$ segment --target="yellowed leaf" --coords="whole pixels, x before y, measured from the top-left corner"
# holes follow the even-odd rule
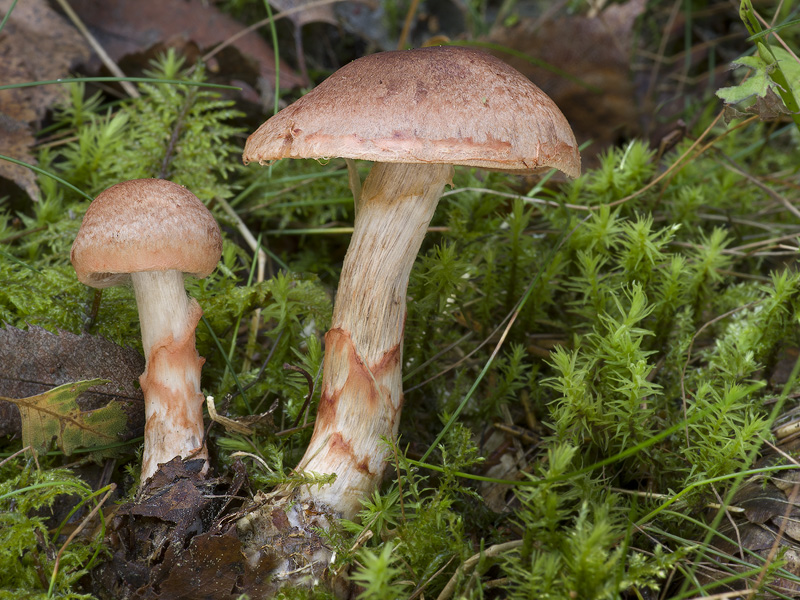
[[[99,409],[91,411],[81,411],[76,401],[79,395],[94,386],[107,383],[106,379],[93,379],[60,386],[38,395],[22,399],[0,398],[18,405],[22,421],[22,437],[23,445],[30,446],[37,452],[46,452],[54,439],[58,448],[66,455],[70,455],[78,448],[92,448],[108,445],[118,441],[120,433],[125,430],[126,416],[119,404],[113,401]]]

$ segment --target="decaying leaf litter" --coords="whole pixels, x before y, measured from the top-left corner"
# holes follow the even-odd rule
[[[749,468],[783,469],[768,449],[770,412],[795,402],[791,355],[796,347],[796,143],[792,142],[793,62],[793,6],[754,8],[742,2],[743,23],[723,4],[688,12],[679,5],[644,8],[641,3],[580,7],[576,15],[538,10],[534,5],[473,6],[432,2],[406,7],[341,3],[335,12],[339,27],[300,20],[278,33],[277,47],[290,65],[301,50],[315,83],[352,58],[406,41],[473,41],[512,62],[523,52],[571,83],[548,90],[570,119],[587,128],[578,140],[596,139],[582,157],[591,169],[574,184],[456,174],[452,215],[435,221],[408,288],[415,303],[406,321],[406,393],[409,409],[382,493],[366,500],[360,522],[328,537],[284,540],[306,555],[332,548],[341,562],[310,577],[327,581],[338,594],[365,597],[603,597],[610,592],[629,597],[674,597],[689,589],[709,594],[732,585],[790,597],[795,589],[791,485],[777,484],[787,503],[776,493],[746,496],[762,484],[729,485]],[[242,92],[222,92],[237,101],[236,113],[221,104],[190,112],[198,96],[145,88],[135,107],[107,112],[71,101],[45,118],[61,123],[62,133],[42,133],[23,161],[32,159],[95,196],[113,165],[99,154],[88,162],[87,141],[117,144],[123,162],[131,150],[113,136],[114,127],[145,143],[137,165],[147,177],[169,172],[200,194],[221,222],[229,246],[212,281],[189,289],[207,311],[197,341],[210,365],[202,385],[228,416],[267,415],[274,425],[249,438],[211,427],[218,477],[198,482],[190,462],[165,470],[162,492],[149,489],[123,510],[99,506],[54,511],[50,532],[67,542],[54,568],[50,544],[30,539],[4,586],[11,591],[23,573],[32,573],[44,589],[104,594],[128,574],[128,594],[160,597],[272,593],[269,564],[244,565],[230,526],[268,495],[300,457],[313,424],[322,344],[346,239],[333,232],[353,221],[349,184],[344,165],[274,166],[261,177],[233,167],[182,167],[204,151],[192,119],[205,117],[210,133],[227,118],[237,122],[223,134],[241,142],[274,104],[274,79],[251,67],[232,73],[238,58],[221,52],[207,58],[206,77],[220,83],[247,83]],[[2,318],[25,357],[28,324],[45,325],[52,333],[32,330],[30,337],[81,335],[92,352],[109,334],[118,347],[138,346],[125,291],[93,297],[71,282],[64,256],[86,204],[44,176],[25,187],[17,175],[10,179],[41,202],[33,205],[12,186],[2,208],[14,208],[3,223]],[[82,473],[100,490],[113,479],[122,490],[135,488],[137,460],[126,441],[137,428],[128,411],[112,457]],[[126,74],[156,73],[146,61],[171,46],[193,62],[212,41],[194,33],[186,40],[163,40],[130,63],[118,56]],[[614,51],[583,69],[557,44],[574,31]],[[33,380],[74,386],[93,377],[132,381],[124,376],[95,374],[86,351],[86,373],[56,382],[61,359],[45,361]],[[51,457],[42,452],[28,477],[63,477],[64,490],[74,486],[56,466],[64,446],[57,427]],[[60,422],[80,423],[102,407],[79,396]],[[714,93],[723,86],[728,118],[751,113],[767,121],[722,123]],[[737,60],[747,47],[745,38],[778,24],[775,34],[754,38],[759,58]],[[134,123],[136,114],[174,114],[150,130]],[[755,537],[735,522],[740,508],[750,525],[769,526],[772,533]],[[114,557],[100,567],[95,545],[106,538]],[[264,18],[234,4],[225,9],[248,23]],[[108,394],[112,410],[135,408],[127,395]],[[105,536],[86,526],[117,510]],[[462,473],[504,475],[474,488]],[[586,118],[587,92],[603,98]],[[295,44],[302,28],[321,43]],[[161,74],[179,75],[178,62],[165,62]],[[784,423],[775,435],[791,453]],[[629,139],[649,135],[651,150]],[[263,279],[253,253],[263,249]],[[74,539],[60,532],[78,520]],[[536,486],[508,485],[534,476]],[[283,84],[295,75],[282,62]],[[321,586],[301,594],[325,597]],[[298,94],[287,92],[278,104],[290,103]],[[3,511],[4,520],[24,509]]]

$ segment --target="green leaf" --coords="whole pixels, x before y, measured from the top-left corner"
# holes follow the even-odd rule
[[[70,455],[78,448],[91,448],[118,441],[118,436],[125,428],[127,417],[117,402],[112,401],[102,408],[91,411],[81,411],[76,401],[77,397],[90,388],[108,382],[100,378],[62,385],[38,395],[22,399],[0,398],[17,405],[20,411],[22,424],[22,439],[24,447],[29,445],[37,452],[46,452],[54,438],[59,449],[66,455]]]
[[[800,64],[791,53],[781,47],[772,47],[771,50],[777,62],[777,65],[783,73],[786,79],[790,91],[796,99],[800,97]]]
[[[770,80],[768,71],[771,66],[759,57],[755,56],[746,56],[731,62],[735,66],[747,66],[754,70],[746,80],[736,86],[720,88],[717,92],[716,95],[728,104],[737,104],[755,96],[764,98],[769,88],[775,84]]]
[[[742,0],[740,4],[740,17],[751,36],[761,32],[762,28],[755,15],[751,0]]]
[[[800,65],[793,55],[782,48],[774,47],[761,42],[757,42],[758,53],[754,56],[742,57],[733,62],[732,66],[744,66],[754,69],[748,78],[736,86],[722,88],[717,91],[717,96],[726,102],[726,113],[729,117],[738,118],[744,115],[733,105],[744,104],[746,112],[755,114],[763,120],[771,120],[782,114],[789,114],[800,129]]]

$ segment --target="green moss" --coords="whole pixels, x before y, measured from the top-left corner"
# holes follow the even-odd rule
[[[30,466],[19,468],[19,462],[10,462],[0,469],[0,590],[3,598],[46,598],[91,599],[93,595],[76,593],[79,581],[98,560],[103,560],[104,554],[100,536],[78,537],[66,544],[67,536],[50,533],[54,527],[59,532],[66,523],[52,523],[50,517],[55,502],[66,497],[77,498],[82,503],[96,496],[88,485],[68,469],[35,469]],[[58,568],[55,561],[60,552]]]

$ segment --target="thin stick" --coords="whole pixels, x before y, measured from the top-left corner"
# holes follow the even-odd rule
[[[493,195],[500,197],[523,200],[524,202],[534,204],[540,204],[556,208],[566,207],[571,209],[585,211],[594,210],[594,207],[589,207],[582,205],[577,205],[565,203],[563,204],[555,201],[545,200],[533,197],[498,191],[486,188],[470,187],[461,187],[446,192],[442,194],[442,198],[462,192],[475,192]]]
[[[259,21],[245,28],[221,43],[202,57],[202,61],[206,62],[222,50],[236,42],[237,40],[253,31],[280,19],[308,9],[335,3],[342,0],[320,0],[313,2],[300,4],[293,8],[283,11]]]
[[[97,54],[103,63],[109,70],[112,74],[118,77],[125,77],[124,73],[90,32],[77,14],[73,10],[66,0],[56,0],[58,4]],[[120,81],[119,83],[130,97],[139,98],[140,94],[137,88],[127,81]]]
[[[483,557],[492,558],[502,553],[520,546],[523,544],[522,539],[510,542],[491,546],[485,550],[472,556],[461,564],[453,575],[437,598],[437,600],[448,600],[454,593],[458,579],[464,572],[475,567]]]
[[[253,429],[235,420],[218,414],[216,410],[214,396],[208,395],[206,398],[206,404],[210,419],[214,422],[220,423],[226,430],[231,431],[245,435],[251,435],[254,433]]]
[[[741,170],[732,164],[723,164],[723,167],[745,178],[755,185],[771,197],[779,202],[796,217],[800,218],[800,209],[799,209],[787,199],[752,175]]]
[[[31,449],[31,445],[28,445],[14,453],[0,462],[0,467],[1,467],[7,462],[13,459],[17,456]]]
[[[283,364],[283,369],[290,370],[300,373],[306,378],[309,390],[301,409],[298,414],[296,419],[292,425],[292,429],[298,428],[300,421],[310,404],[315,389],[314,380],[307,371],[297,366],[286,363]]]
[[[216,200],[223,209],[234,221],[240,233],[254,252],[257,252],[257,267],[256,282],[260,283],[264,281],[266,266],[267,255],[263,248],[263,241],[257,240],[244,222],[227,201],[223,198],[217,196]],[[254,311],[251,319],[250,330],[250,334],[247,345],[248,350],[252,345],[254,345],[260,323],[261,307],[257,307]],[[249,369],[250,363],[249,352],[245,352],[243,372]]]
[[[669,41],[669,32],[672,28],[679,13],[680,6],[683,4],[680,0],[675,0],[666,23],[662,31],[662,36],[656,56],[654,58],[654,65],[649,78],[648,85],[644,98],[652,98],[654,88],[657,81],[661,65],[664,61],[664,56],[666,52],[666,48]]]
[[[265,265],[267,256],[263,248],[263,243],[259,244],[255,237],[244,222],[238,215],[228,202],[223,198],[217,197],[215,199],[226,213],[233,219],[238,230],[253,251],[258,251],[258,261],[257,282],[263,281],[265,269]]]
[[[261,464],[268,473],[274,473],[274,471],[262,458],[255,454],[247,452],[242,451],[238,451],[229,455],[233,458],[244,457],[248,457],[252,458]]]
[[[426,581],[422,583],[414,593],[410,596],[408,600],[414,600],[423,593],[425,588],[446,569],[455,558],[453,555],[439,570],[429,577]]]
[[[771,36],[772,34],[778,42],[796,61],[800,63],[800,59],[795,53],[786,43],[780,36],[777,32],[771,32]],[[753,13],[756,17],[762,24],[768,28],[771,28],[771,25],[753,8]],[[777,18],[780,7],[778,8],[773,16],[773,22]]]
[[[406,44],[414,16],[418,8],[419,0],[412,0],[405,17],[402,30],[398,40],[397,50],[404,50]]]
[[[116,484],[111,483],[108,490],[103,497],[93,509],[83,520],[80,524],[70,535],[62,546],[57,555],[54,564],[53,572],[51,576],[50,585],[47,597],[51,597],[52,593],[58,571],[61,556],[67,547],[76,536],[80,533],[99,510],[116,488]]]
[[[730,598],[734,598],[739,597],[746,593],[754,593],[758,591],[758,588],[750,588],[742,590],[733,591],[712,595],[700,597],[696,598],[696,600],[726,600]]]
[[[402,485],[402,481],[403,477],[400,471],[399,458],[397,448],[397,444],[395,441],[392,445],[395,461],[395,467],[397,475],[397,479],[399,498],[400,509],[401,511],[401,516],[404,522],[406,521],[406,514],[404,508],[404,495]]]

